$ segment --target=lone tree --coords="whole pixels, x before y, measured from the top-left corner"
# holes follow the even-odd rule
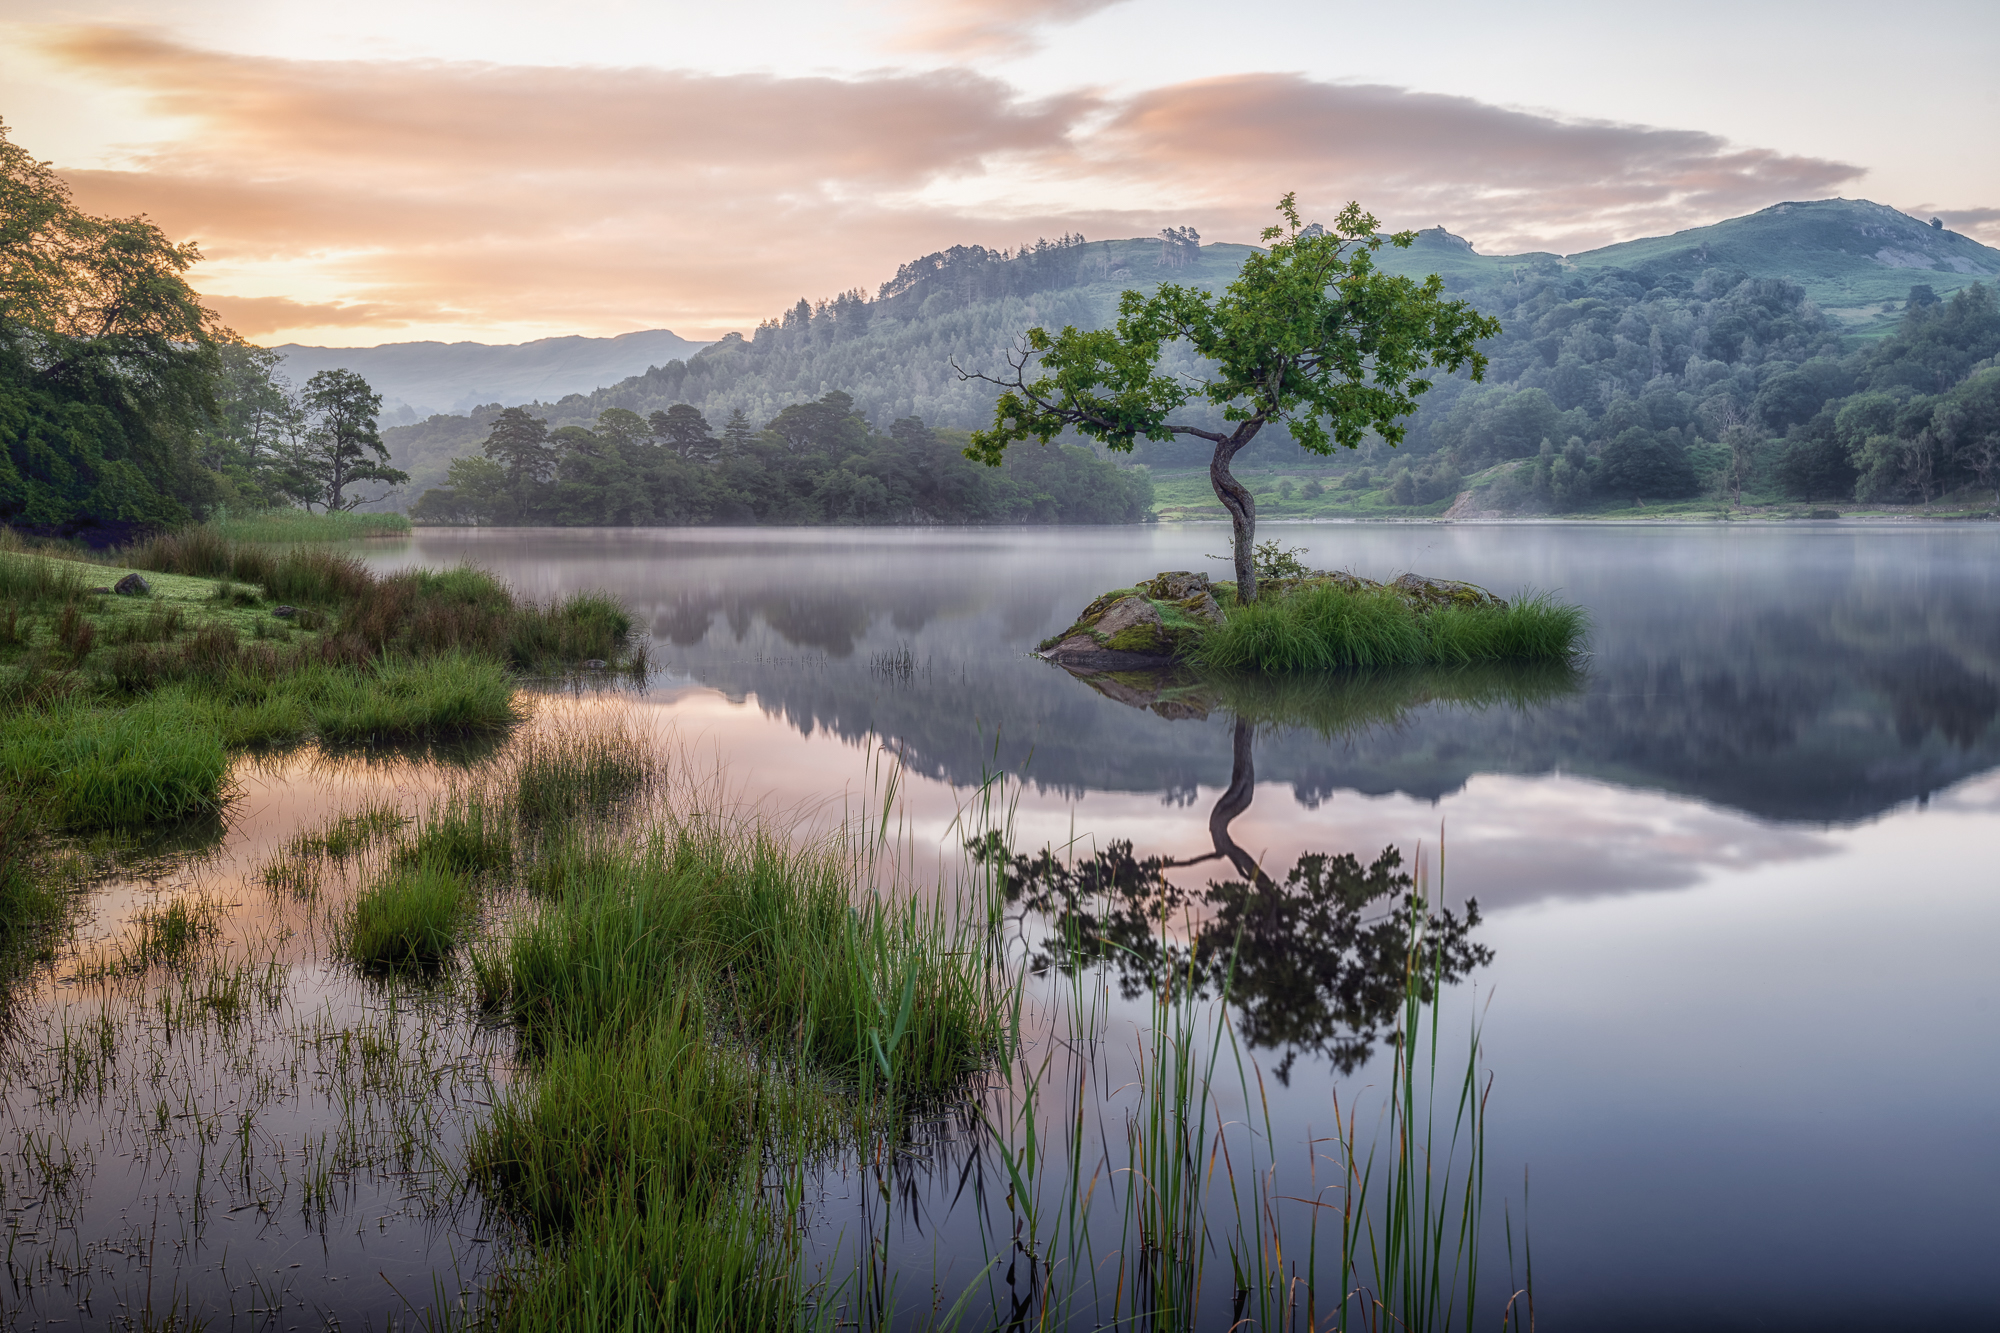
[[[317,372],[307,382],[299,400],[308,426],[296,455],[293,493],[307,505],[318,503],[328,512],[347,510],[386,497],[363,498],[344,494],[348,486],[374,480],[394,486],[408,482],[408,474],[389,465],[390,455],[376,428],[382,400],[359,374],[341,368]]]
[[[1499,324],[1460,301],[1444,299],[1441,279],[1434,275],[1421,283],[1376,269],[1372,256],[1383,242],[1376,219],[1351,202],[1330,229],[1303,224],[1291,192],[1276,206],[1286,223],[1263,231],[1270,250],[1252,256],[1221,295],[1165,283],[1152,294],[1123,292],[1114,329],[1028,330],[1002,378],[959,369],[959,375],[1001,387],[992,429],[972,433],[967,456],[997,466],[1010,443],[1031,438],[1045,445],[1068,427],[1115,450],[1130,451],[1141,437],[1155,442],[1186,434],[1213,442],[1210,476],[1215,494],[1232,518],[1239,601],[1255,600],[1255,499],[1230,472],[1230,462],[1269,423],[1282,423],[1301,446],[1320,454],[1358,446],[1370,430],[1396,445],[1433,369],[1455,372],[1468,365],[1474,381],[1482,379],[1487,360],[1474,344],[1501,331]],[[1157,373],[1163,343],[1183,339],[1208,367],[1201,376],[1177,377]],[[1170,419],[1197,397],[1220,408],[1227,431]],[[1401,249],[1415,242],[1414,231],[1386,238]]]

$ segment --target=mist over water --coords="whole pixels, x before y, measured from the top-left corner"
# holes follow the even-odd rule
[[[1216,1094],[1215,1113],[1291,1199],[1320,1197],[1333,1108],[1378,1105],[1389,1029],[1367,932],[1393,917],[1405,873],[1464,929],[1443,1029],[1483,1020],[1489,1200],[1533,1235],[1539,1325],[1554,1328],[1973,1328],[2000,1316],[1989,1282],[2000,1065],[1990,941],[2000,927],[2000,619],[2000,532],[1986,526],[1785,526],[1267,526],[1311,563],[1383,579],[1405,570],[1559,594],[1591,612],[1590,654],[1576,673],[1386,673],[1158,694],[1142,680],[1086,683],[1030,655],[1096,594],[1166,569],[1221,570],[1222,529],[428,531],[363,551],[379,567],[479,563],[535,598],[600,587],[626,602],[650,638],[647,680],[546,682],[530,693],[539,728],[580,712],[615,716],[654,739],[722,800],[822,831],[880,806],[884,773],[900,775],[889,835],[903,882],[931,885],[962,874],[982,782],[1008,794],[1014,947],[1037,963],[1026,1016],[1032,1048],[1091,1092],[1087,1148],[1120,1151],[1149,1000],[1166,967],[1213,967],[1224,936],[1251,940],[1227,1022],[1250,1072]],[[6,1070],[12,1326],[86,1327],[189,1301],[218,1327],[377,1326],[477,1290],[505,1242],[451,1178],[464,1142],[515,1073],[508,1035],[455,1005],[359,976],[330,949],[330,923],[371,866],[366,851],[307,885],[265,873],[331,815],[384,805],[409,812],[492,757],[491,753],[245,758],[230,819],[94,891],[76,943],[15,1003]],[[899,1326],[921,1327],[935,1290],[1002,1319],[1049,1270],[1009,1263],[1009,1186],[986,1125],[1021,1111],[997,1081],[880,1161],[843,1157],[814,1177],[807,1261],[835,1281],[866,1255],[896,1280]],[[1061,872],[1129,887],[1149,864],[1185,899],[1194,924],[1150,956],[1143,915],[1096,920],[1101,955],[1063,953]],[[209,904],[202,965],[171,976],[103,970],[173,901]],[[1232,1281],[1223,1260],[1205,1273],[1202,1327],[1225,1327]],[[1104,1039],[1086,1050],[1063,1042],[1062,1005],[1091,1005]],[[1510,1282],[1501,1234],[1490,1234],[1483,1272],[1496,1311]],[[1269,916],[1273,885],[1317,913]],[[1307,1204],[1284,1222],[1295,1255]]]
[[[1519,1217],[1519,1174],[1529,1169],[1540,1316],[1552,1327],[1898,1327],[2000,1311],[1978,1274],[1995,1235],[1980,1201],[2000,1179],[2000,1153],[1983,1128],[2000,1108],[2000,1049],[1985,941],[2000,924],[2000,880],[1984,867],[2000,835],[2000,534],[1990,527],[1806,525],[1743,527],[1423,526],[1271,527],[1313,564],[1382,579],[1406,570],[1559,594],[1587,606],[1594,625],[1581,681],[1525,704],[1382,701],[1336,730],[1238,699],[1254,727],[1252,800],[1228,821],[1230,837],[1278,878],[1304,853],[1443,852],[1445,901],[1478,900],[1491,964],[1474,970],[1455,1003],[1483,1005],[1495,1084],[1488,1159]],[[1123,839],[1141,856],[1189,858],[1212,850],[1211,817],[1231,786],[1236,721],[1228,709],[1171,718],[1114,700],[1028,654],[1093,595],[1169,568],[1221,570],[1221,530],[867,532],[675,531],[422,533],[384,564],[475,560],[538,596],[603,585],[626,600],[653,634],[654,681],[642,703],[782,806],[861,792],[868,753],[890,749],[916,778],[903,792],[914,843],[953,860],[953,817],[971,787],[998,770],[1021,778],[1014,846],[1087,856]],[[974,1237],[956,1174],[914,1175],[891,1237],[911,1265]],[[1273,1093],[1274,1135],[1290,1144],[1324,1131],[1339,1074],[1327,1057],[1302,1053]],[[859,1173],[845,1194],[851,1235],[881,1225]],[[1231,871],[1211,864],[1168,873],[1194,889]],[[1283,1053],[1252,1049],[1268,1075]],[[1384,1076],[1365,1062],[1348,1085]]]

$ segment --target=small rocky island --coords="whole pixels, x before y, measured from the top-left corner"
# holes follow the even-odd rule
[[[1038,646],[1041,657],[1074,670],[1092,672],[1153,669],[1185,661],[1208,634],[1225,626],[1236,603],[1234,582],[1211,582],[1206,574],[1170,570],[1134,587],[1107,592],[1090,603],[1071,626]],[[1292,578],[1261,579],[1260,608],[1278,608],[1320,592],[1400,605],[1410,618],[1419,620],[1442,608],[1505,614],[1510,604],[1477,585],[1407,573],[1385,584],[1344,572],[1314,570]]]

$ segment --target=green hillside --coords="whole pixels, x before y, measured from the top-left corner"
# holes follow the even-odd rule
[[[2000,251],[1871,201],[1835,199],[1779,204],[1750,215],[1664,237],[1635,240],[1568,257],[1567,262],[1582,270],[1620,268],[1656,277],[1676,272],[1692,279],[1711,268],[1739,269],[1754,277],[1783,277],[1799,284],[1829,315],[1877,334],[1890,330],[1912,285],[1926,283],[1940,296],[2000,274]]]
[[[1850,332],[1879,337],[1893,328],[1911,287],[1921,282],[1943,297],[1971,283],[2000,277],[2000,251],[1866,199],[1781,203],[1749,215],[1664,236],[1639,239],[1565,256],[1542,252],[1495,256],[1477,254],[1471,243],[1440,228],[1422,231],[1411,250],[1381,253],[1383,268],[1419,277],[1435,272],[1457,287],[1480,286],[1550,265],[1580,275],[1620,270],[1637,276],[1649,287],[1673,275],[1693,282],[1709,271],[1740,272],[1748,278],[1782,278],[1799,285],[1812,300]]]
[[[1502,322],[1484,384],[1445,377],[1425,397],[1399,450],[1377,442],[1331,460],[1302,454],[1281,430],[1267,430],[1238,461],[1248,473],[1269,472],[1274,487],[1293,475],[1299,504],[1310,473],[1325,478],[1308,513],[1385,505],[1404,512],[1434,512],[1495,465],[1539,458],[1532,477],[1491,493],[1496,504],[1560,510],[1741,492],[1752,475],[1811,500],[1845,495],[1881,504],[1961,489],[1983,474],[1966,453],[1921,460],[1932,401],[2000,351],[1991,277],[2000,273],[2000,252],[1873,203],[1833,200],[1781,205],[1719,224],[1565,257],[1546,253],[1489,257],[1440,227],[1420,232],[1410,249],[1382,248],[1376,262],[1393,273],[1442,276],[1451,291]],[[1200,245],[1190,230],[1154,238],[1090,242],[1070,236],[1005,252],[958,246],[905,263],[873,296],[859,290],[796,306],[756,328],[608,387],[531,408],[553,428],[593,426],[614,408],[648,418],[680,403],[698,410],[714,430],[738,411],[754,431],[793,406],[839,390],[878,432],[910,417],[952,431],[985,424],[995,391],[955,370],[1001,371],[1025,328],[1106,325],[1122,292],[1170,281],[1216,290],[1235,277],[1250,246]],[[496,404],[386,433],[415,495],[442,482],[450,460],[478,449],[500,408]],[[1133,458],[1160,470],[1162,506],[1193,517],[1203,506],[1168,476],[1207,461],[1199,440],[1142,443]],[[1810,464],[1799,454],[1780,484],[1779,455],[1801,430],[1818,441]],[[1856,394],[1887,395],[1887,404],[1835,423],[1831,414]],[[1185,352],[1170,344],[1162,369],[1194,371]],[[1949,412],[1981,413],[1954,398]]]

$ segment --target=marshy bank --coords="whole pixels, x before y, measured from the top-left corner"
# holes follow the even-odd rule
[[[842,815],[804,824],[773,819],[627,718],[630,695],[528,696],[522,725],[485,750],[302,747],[232,759],[236,801],[212,846],[126,860],[122,873],[98,879],[55,955],[19,981],[6,1053],[11,1320],[22,1327],[93,1318],[116,1326],[442,1323],[523,1328],[618,1322],[652,1327],[988,1326],[1030,1288],[1042,1322],[1082,1328],[1107,1313],[1196,1329],[1229,1323],[1220,1239],[1260,1272],[1262,1307],[1286,1307],[1278,1253],[1308,1216],[1261,1224],[1248,1175],[1232,1182],[1199,1166],[1241,1123],[1222,1123],[1222,1106],[1249,1094],[1225,996],[1164,988],[1134,1045],[1111,978],[1036,972],[1030,940],[1068,929],[1046,912],[1024,922],[999,864],[967,854],[963,876],[914,877],[921,855],[899,840],[901,767],[889,760]],[[894,1259],[881,1217],[828,1227],[825,1198],[843,1180],[897,1197],[915,1177],[966,1168],[985,1177],[958,1215],[985,1237],[926,1258]],[[1156,1129],[1127,1136],[1116,1091],[1107,1138],[1067,1099],[1134,1059]],[[1328,1230],[1312,1326],[1325,1327],[1370,1252]],[[1010,789],[997,781],[963,793],[961,837],[977,846],[1007,845]],[[1106,1263],[1150,1276],[1101,1285]],[[1148,1211],[1149,1190],[1171,1186],[1171,1210]],[[1266,1327],[1308,1326],[1275,1312]]]
[[[630,617],[607,596],[586,593],[543,604],[520,600],[492,576],[469,566],[378,577],[353,556],[320,546],[234,541],[212,528],[194,528],[95,560],[61,547],[0,549],[0,906],[9,938],[47,926],[55,900],[21,887],[52,874],[46,834],[126,833],[220,817],[228,801],[232,755],[314,742],[328,747],[454,742],[503,732],[517,721],[516,678],[591,661],[644,667],[628,646]]]

